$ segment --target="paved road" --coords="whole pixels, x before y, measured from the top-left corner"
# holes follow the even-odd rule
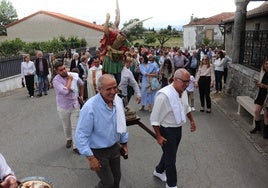
[[[75,155],[72,151],[65,148],[65,141],[62,128],[56,112],[55,99],[54,91],[49,89],[49,95],[38,98],[31,99],[27,97],[25,89],[19,89],[8,95],[0,97],[0,152],[3,153],[14,170],[18,178],[22,178],[30,176],[42,176],[51,180],[56,188],[93,188],[98,179],[94,173],[88,169],[88,165],[86,159],[81,156]],[[198,111],[194,112],[194,116],[197,123],[198,128],[195,133],[191,133],[188,125],[183,126],[183,137],[179,149],[177,161],[178,177],[178,187],[191,188],[267,188],[268,182],[268,161],[266,156],[256,150],[252,143],[241,133],[241,129],[228,119],[222,111],[213,104],[211,114],[202,113]],[[162,188],[166,185],[152,176],[152,172],[160,157],[161,149],[152,137],[137,126],[132,126],[128,128],[130,133],[129,148],[129,160],[122,160],[122,173],[121,188]],[[138,113],[144,123],[148,124],[149,113],[146,111]],[[133,108],[138,109],[138,105],[132,104]],[[200,102],[196,99],[196,108]]]

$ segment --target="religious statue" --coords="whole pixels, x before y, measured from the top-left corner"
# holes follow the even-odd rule
[[[111,28],[109,26],[110,16],[109,12],[106,16],[106,20],[104,24],[103,31],[104,29],[104,35],[100,42],[101,44],[101,58],[103,61],[103,71],[106,73],[113,74],[116,78],[118,85],[120,81],[120,74],[123,67],[123,65],[122,61],[124,53],[129,50],[128,45],[127,38],[127,34],[131,28],[144,21],[148,19],[146,19],[141,21],[137,21],[131,24],[120,30],[119,31],[120,16],[120,12],[118,2],[118,0],[116,0],[116,16],[115,21]]]

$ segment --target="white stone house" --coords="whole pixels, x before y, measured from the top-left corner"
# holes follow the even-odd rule
[[[195,49],[202,46],[203,42],[203,39],[206,38],[213,42],[221,44],[223,44],[224,40],[224,37],[220,30],[219,25],[220,24],[222,20],[226,19],[234,15],[234,13],[226,12],[207,18],[194,20],[192,16],[189,24],[183,26],[183,38],[184,48],[186,48],[190,50]]]
[[[35,13],[21,19],[6,26],[7,32],[7,36],[0,36],[0,41],[7,40],[12,40],[16,38],[20,38],[22,40],[26,42],[42,42],[50,40],[63,36],[66,38],[68,38],[72,36],[76,36],[80,39],[84,38],[87,42],[87,47],[94,47],[99,46],[100,40],[103,35],[103,26],[99,25],[78,19],[65,15],[59,13],[44,11],[39,11]]]

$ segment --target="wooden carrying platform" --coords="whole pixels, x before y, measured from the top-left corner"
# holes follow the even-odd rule
[[[127,119],[126,122],[127,126],[138,125],[143,129],[154,138],[156,139],[155,133],[147,127],[144,123],[140,121],[140,117],[136,116],[135,118],[131,119]]]

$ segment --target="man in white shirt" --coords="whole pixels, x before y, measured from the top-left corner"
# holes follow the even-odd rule
[[[196,128],[194,120],[190,112],[191,108],[189,107],[188,102],[187,94],[185,90],[189,84],[190,80],[190,76],[189,72],[185,69],[181,68],[176,71],[174,75],[174,79],[173,83],[163,88],[156,93],[155,103],[151,114],[150,121],[155,131],[158,144],[162,147],[163,153],[161,159],[159,163],[154,170],[153,175],[159,178],[163,181],[166,181],[166,188],[177,188],[177,182],[176,159],[176,155],[181,138],[182,131],[181,127],[186,121],[186,113],[190,122],[191,128],[191,132],[195,131]]]
[[[134,90],[135,94],[137,98],[136,100],[138,104],[139,103],[141,102],[141,93],[138,85],[134,77],[132,72],[129,69],[130,65],[132,61],[133,60],[129,57],[128,56],[124,62],[125,66],[123,68],[121,72],[121,78],[119,86],[120,91],[121,89],[121,93],[124,97],[126,101],[127,96],[127,90],[128,86],[131,86]],[[129,103],[128,102],[128,101],[125,102]]]
[[[14,174],[14,173],[8,165],[5,159],[1,153],[0,154],[0,187],[7,188],[17,188],[18,186],[17,180]]]

